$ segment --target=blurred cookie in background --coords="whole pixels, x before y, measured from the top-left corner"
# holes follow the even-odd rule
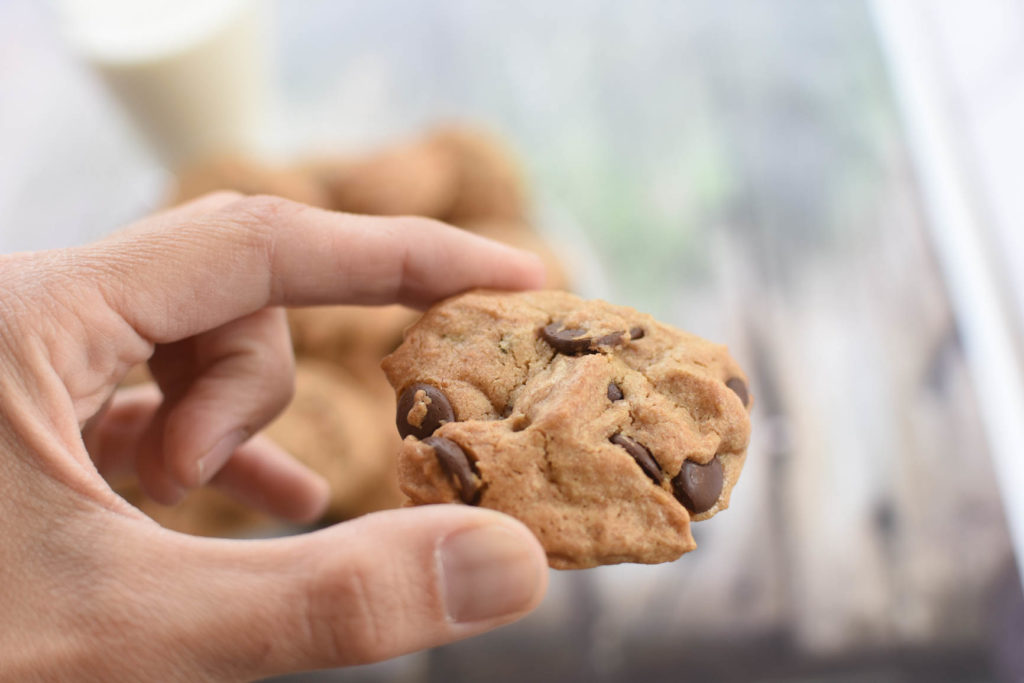
[[[405,329],[419,318],[419,312],[399,305],[385,306],[327,306],[290,309],[287,314],[296,356],[323,360],[345,369],[358,380],[369,381],[383,376],[380,367],[381,359],[400,345]]]
[[[280,167],[250,159],[233,156],[226,156],[209,159],[182,169],[176,174],[177,182],[169,204],[176,205],[210,192],[221,190],[232,190],[247,195],[265,194],[278,196],[317,207],[328,207],[330,202],[327,193],[317,178],[303,169]]]
[[[191,535],[211,537],[234,538],[270,535],[284,528],[284,523],[241,503],[212,487],[206,487],[192,491],[175,506],[165,506],[157,503],[145,496],[137,482],[112,485],[116,492],[164,528]]]
[[[430,217],[457,224],[486,219],[524,220],[528,213],[524,178],[515,157],[499,138],[481,129],[466,125],[450,125],[437,128],[410,142],[382,149],[356,158],[342,157],[313,159],[299,166],[320,182],[328,198],[330,208],[341,211],[375,215],[417,215]]]
[[[378,391],[370,390],[355,381],[341,369],[324,362],[301,358],[297,361],[295,395],[285,412],[264,431],[268,436],[297,459],[326,478],[330,484],[331,499],[324,522],[330,523],[358,516],[368,512],[400,506],[404,499],[397,486],[396,456],[399,440],[392,426],[393,398]]]
[[[455,198],[448,212],[439,216],[444,221],[459,225],[487,219],[515,221],[525,221],[528,216],[527,197],[524,176],[514,155],[498,137],[481,129],[465,125],[452,125],[437,129],[428,137],[437,145],[449,151],[457,166],[457,190]]]
[[[146,363],[136,365],[131,368],[119,384],[120,387],[129,387],[153,381],[153,378]]]
[[[441,218],[449,213],[456,197],[460,170],[454,155],[448,146],[430,138],[422,138],[411,142],[383,149],[362,157],[312,160],[301,165],[320,182],[331,209],[358,214],[381,215],[413,215]]]

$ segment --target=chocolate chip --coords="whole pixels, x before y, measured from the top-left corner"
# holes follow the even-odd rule
[[[615,331],[596,338],[586,336],[587,330],[583,328],[563,328],[560,323],[554,322],[540,329],[540,336],[559,353],[566,355],[577,355],[597,352],[600,347],[617,346],[622,345],[625,335],[623,331]]]
[[[592,350],[602,346],[618,346],[622,344],[624,335],[624,332],[613,332],[593,340],[591,344],[591,348]]]
[[[643,338],[645,335],[645,330],[641,327],[637,326],[630,329],[629,332],[631,340],[637,340]]]
[[[615,435],[610,438],[611,442],[624,448],[634,459],[647,476],[653,480],[656,484],[660,484],[662,479],[662,472],[660,466],[647,448],[632,438],[620,433]]]
[[[398,400],[396,423],[399,432],[403,439],[410,434],[421,440],[429,436],[444,423],[454,421],[454,413],[451,405],[446,396],[437,388],[428,384],[418,383],[407,387]]]
[[[609,382],[607,389],[607,396],[610,401],[616,401],[621,400],[625,397],[620,387],[614,382]]]
[[[722,491],[723,483],[723,469],[719,459],[716,457],[704,466],[692,461],[684,461],[681,471],[672,481],[673,490],[676,498],[693,514],[700,514],[712,508],[716,503]]]
[[[727,387],[737,394],[744,406],[749,406],[749,395],[747,385],[742,379],[733,377],[726,382]]]
[[[474,505],[478,503],[482,487],[482,482],[474,464],[459,445],[452,440],[442,437],[428,437],[422,441],[433,449],[441,466],[456,485],[461,500],[467,504]]]
[[[551,323],[541,329],[540,333],[543,339],[558,352],[567,355],[576,355],[590,350],[591,338],[585,336],[587,330],[580,328],[562,328],[559,323]]]

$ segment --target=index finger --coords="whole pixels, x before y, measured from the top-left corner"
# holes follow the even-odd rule
[[[203,216],[166,214],[157,225],[82,248],[76,260],[89,262],[100,275],[97,281],[110,305],[140,334],[151,342],[166,343],[195,335],[268,306],[300,306],[343,303],[366,304],[401,303],[419,308],[469,288],[522,289],[543,286],[544,270],[538,257],[429,219],[414,217],[377,217],[330,212],[274,197],[249,197],[230,202]]]

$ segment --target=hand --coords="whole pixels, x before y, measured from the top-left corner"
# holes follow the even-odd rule
[[[252,436],[288,403],[293,381],[290,342],[280,306],[399,302],[418,307],[473,286],[515,289],[541,285],[544,273],[535,257],[426,219],[367,217],[326,212],[271,197],[242,198],[228,193],[208,196],[141,222],[99,243],[58,251],[0,256],[0,655],[0,680],[243,680],[292,671],[370,662],[473,635],[516,619],[536,606],[546,587],[545,553],[523,525],[499,513],[465,506],[437,506],[378,513],[314,533],[281,539],[246,541],[197,538],[164,530],[112,492],[103,476],[133,471],[150,496],[172,504],[188,489],[210,483],[270,512],[298,521],[314,520],[326,506],[326,483],[268,442]],[[113,391],[129,368],[147,359],[161,390]]]

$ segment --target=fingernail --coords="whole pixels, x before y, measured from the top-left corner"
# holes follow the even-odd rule
[[[198,460],[198,482],[200,486],[207,484],[225,464],[234,452],[248,437],[248,433],[243,429],[237,429],[224,436]]]
[[[542,575],[535,552],[521,534],[500,525],[492,524],[455,532],[443,540],[439,549],[439,561],[445,607],[450,620],[456,622],[470,622],[499,617],[523,611],[534,598],[541,585]]]

